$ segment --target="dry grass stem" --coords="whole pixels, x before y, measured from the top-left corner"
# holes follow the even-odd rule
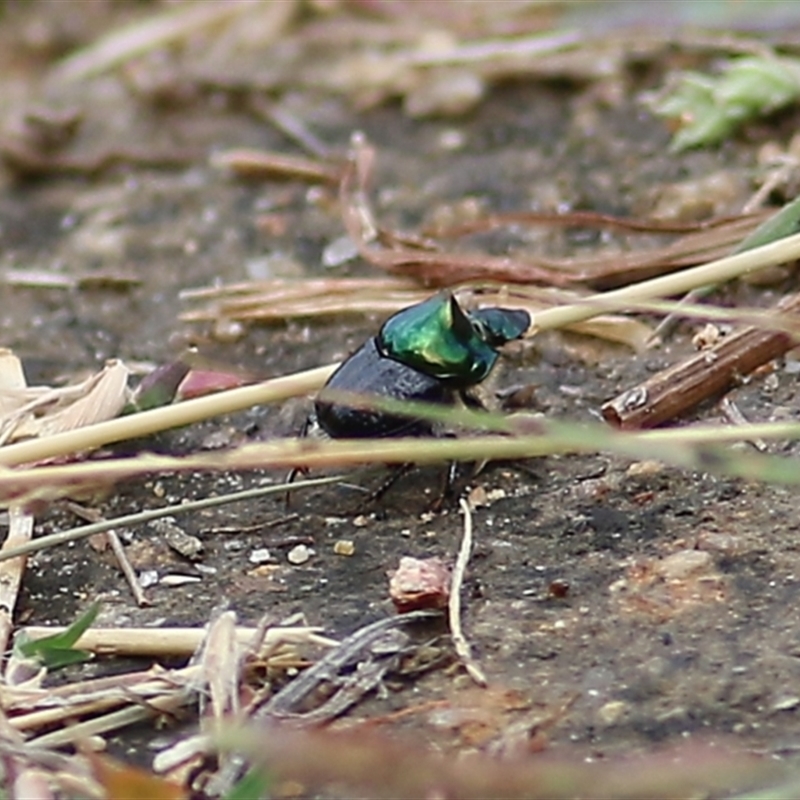
[[[528,225],[568,227],[587,227],[603,229],[647,233],[661,232],[666,233],[687,233],[727,226],[732,222],[744,219],[743,215],[713,218],[699,221],[676,221],[657,218],[641,218],[621,217],[593,211],[578,210],[562,212],[510,212],[490,213],[471,221],[424,231],[427,235],[445,237],[460,236],[493,230],[500,227]],[[746,214],[752,220],[759,221],[769,213],[752,210]]]
[[[149,455],[131,458],[14,470],[0,470],[0,497],[32,500],[36,498],[49,499],[83,488],[87,489],[110,485],[121,480],[157,472],[234,471],[305,467],[310,469],[375,464],[407,463],[430,464],[452,460],[479,461],[488,457],[494,459],[519,459],[566,453],[592,452],[605,448],[612,452],[630,452],[657,442],[672,446],[734,442],[758,436],[768,439],[792,439],[800,437],[800,424],[793,422],[775,422],[736,427],[706,425],[663,432],[656,430],[623,437],[600,428],[587,428],[580,440],[564,431],[543,435],[509,437],[494,435],[454,439],[421,440],[412,438],[385,440],[342,440],[320,441],[290,439],[246,445],[230,451],[194,454],[182,457]],[[0,561],[89,535],[85,529],[77,533],[69,531],[48,537],[45,545],[36,540],[6,553],[0,552]],[[542,429],[541,420],[535,426]]]
[[[214,724],[218,725],[226,714],[238,715],[240,709],[239,702],[239,689],[246,646],[240,643],[236,626],[236,614],[229,610],[218,614],[210,623],[200,651],[193,659],[201,667],[202,683],[208,690],[199,696],[201,717],[205,717],[207,706],[211,706],[211,714]]]
[[[257,405],[280,401],[314,391],[324,382],[334,369],[332,365],[269,380],[265,382],[142,412],[39,439],[21,442],[0,448],[0,466],[11,466],[69,455],[97,448],[114,442],[145,436],[174,427],[186,425],[219,415],[230,413]]]
[[[194,692],[186,690],[178,690],[171,693],[143,701],[138,704],[72,724],[68,727],[38,736],[28,740],[31,746],[47,748],[56,748],[75,743],[144,721],[159,716],[175,717],[181,708],[191,703],[194,699]]]
[[[442,251],[428,243],[425,248],[408,246],[407,238],[381,228],[369,202],[368,189],[373,174],[376,152],[360,132],[351,138],[351,154],[340,183],[340,201],[345,228],[364,259],[384,271],[413,277],[428,286],[451,286],[469,281],[494,281],[518,284],[541,283],[562,288],[581,283],[604,289],[630,284],[724,256],[753,230],[759,220],[749,217],[731,218],[714,227],[689,234],[674,243],[652,250],[605,254],[595,253],[588,257],[555,258],[529,255],[496,257],[482,252],[458,253]]]
[[[44,536],[6,552],[0,551],[0,561],[28,553],[103,533],[116,527],[138,524],[176,515],[261,497],[287,491],[287,484],[277,484],[238,492],[135,513]],[[335,475],[326,477],[293,482],[291,487],[294,491],[339,481],[342,476]],[[38,472],[35,468],[31,472]]]
[[[634,303],[683,293],[699,286],[727,281],[766,267],[790,262],[800,258],[800,234],[794,234],[761,247],[719,259],[703,265],[589,297],[585,301],[545,310],[535,315],[532,326],[532,332],[558,328],[590,318],[596,314],[595,301],[607,307],[610,302],[622,309],[628,300]]]
[[[168,46],[202,30],[218,26],[246,10],[250,4],[239,2],[225,2],[227,3],[195,4],[169,9],[157,14],[150,14],[141,21],[119,28],[98,39],[90,45],[74,53],[60,63],[51,75],[50,80],[55,87],[63,83],[78,82],[110,70],[157,48]],[[291,3],[276,3],[287,11],[291,13]]]
[[[459,504],[464,516],[464,521],[462,539],[456,563],[453,571],[448,604],[448,619],[452,639],[456,653],[470,677],[480,686],[488,686],[488,681],[483,671],[472,655],[470,644],[463,632],[461,621],[461,590],[472,547],[472,513],[468,502],[461,498]]]
[[[131,698],[118,691],[113,697],[109,695],[88,701],[67,703],[63,705],[28,712],[11,718],[10,723],[17,731],[25,733],[38,730],[45,727],[51,728],[55,725],[63,723],[70,723],[79,717],[94,716],[130,703]]]
[[[13,615],[19,591],[27,562],[26,556],[0,562],[0,652],[7,651],[13,624]],[[31,540],[34,523],[33,515],[26,513],[18,506],[12,506],[9,510],[9,528],[7,537],[0,552],[9,550],[27,544]]]
[[[6,348],[0,348],[0,421],[9,414],[14,412],[29,400],[31,391],[27,384],[21,360],[10,350]],[[39,388],[37,395],[47,390]]]
[[[725,418],[733,425],[748,425],[749,422],[737,405],[731,398],[726,396],[722,398],[719,404],[720,409]],[[762,439],[749,440],[753,447],[760,452],[766,452],[768,448],[766,442]]]
[[[212,155],[211,166],[229,171],[239,177],[251,179],[268,179],[301,180],[313,183],[322,183],[337,184],[340,179],[341,167],[318,160],[302,157],[253,149],[237,148]]]
[[[145,698],[162,694],[175,688],[196,685],[200,671],[197,665],[171,670],[166,670],[157,665],[147,670],[89,679],[47,688],[26,685],[15,686],[3,685],[0,690],[3,708],[10,712],[24,712],[9,718],[9,722],[15,729],[26,713],[32,713],[36,710],[92,702],[107,698],[129,697],[132,691]]]
[[[135,723],[153,716],[169,715],[198,698],[202,706],[206,695],[210,695],[216,720],[229,712],[235,712],[240,679],[239,668],[234,666],[249,652],[257,636],[259,644],[257,656],[278,667],[290,651],[297,660],[296,645],[335,647],[340,643],[319,634],[319,629],[300,626],[278,626],[262,629],[237,627],[231,611],[220,615],[205,629],[90,629],[75,646],[106,655],[144,657],[183,657],[199,651],[196,663],[180,669],[166,670],[156,667],[149,670],[83,681],[48,689],[25,686],[3,686],[2,702],[4,709],[20,711],[9,718],[10,731],[31,732],[63,723],[70,727],[48,732],[32,740],[32,744],[43,747],[57,747]],[[51,635],[59,629],[34,628],[24,631],[32,639]]]
[[[174,657],[189,657],[197,650],[206,638],[206,631],[202,628],[89,628],[74,647],[107,656],[155,658]],[[281,645],[294,645],[305,644],[331,647],[337,645],[336,641],[320,634],[320,628],[302,626],[292,627],[268,627],[263,635],[262,649],[271,650]],[[63,632],[65,628],[57,626],[28,626],[21,630],[33,640]],[[251,645],[259,629],[250,627],[235,627],[235,640],[238,645],[244,647]]]
[[[398,278],[331,278],[294,281],[279,279],[188,291],[181,295],[184,300],[205,304],[181,314],[181,320],[189,322],[214,322],[221,319],[248,322],[274,323],[295,317],[315,317],[346,314],[389,315],[428,298],[431,293],[414,282]],[[484,306],[495,305],[523,308],[534,314],[555,304],[584,299],[587,294],[569,290],[554,291],[547,287],[507,285],[483,282],[475,286],[467,284],[451,287],[469,307],[470,303]],[[567,328],[579,333],[625,344],[639,351],[652,334],[650,326],[639,320],[617,315],[605,315],[599,307],[597,316],[592,320],[576,323]]]

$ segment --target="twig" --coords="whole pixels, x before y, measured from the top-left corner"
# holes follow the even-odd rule
[[[296,709],[309,694],[316,689],[321,682],[330,682],[344,666],[357,660],[359,655],[381,638],[386,632],[405,624],[439,616],[435,611],[419,610],[393,617],[388,617],[363,627],[348,637],[316,663],[269,700],[263,707],[256,709],[253,715],[255,719],[273,717],[293,716],[297,713]]]
[[[34,713],[31,709],[45,708],[92,701],[107,697],[116,697],[134,687],[142,696],[163,694],[166,688],[189,684],[196,681],[199,671],[197,666],[166,670],[156,665],[150,669],[78,681],[68,684],[46,688],[21,685],[15,686],[5,685],[0,692],[3,708],[7,711],[20,711]],[[23,715],[14,715],[8,722],[12,727],[17,728]]]
[[[747,425],[750,423],[735,403],[731,398],[726,396],[722,398],[720,405],[720,409],[727,420],[734,425]],[[754,448],[760,452],[766,452],[767,446],[763,439],[759,438],[749,440],[749,442]]]
[[[488,686],[488,680],[479,665],[472,656],[470,644],[463,632],[461,622],[461,605],[460,594],[466,569],[470,556],[472,545],[472,515],[468,502],[461,497],[459,504],[464,515],[464,524],[462,540],[456,563],[453,572],[448,607],[448,616],[451,635],[456,653],[471,678],[480,686]]]
[[[314,183],[322,183],[339,184],[341,168],[334,164],[305,157],[254,149],[238,148],[215,154],[212,158],[212,165],[218,168],[229,170],[239,177],[254,179],[302,180]]]
[[[27,561],[26,557],[20,557],[0,564],[0,653],[5,652],[7,648],[13,626],[13,616],[14,610]],[[29,543],[32,535],[34,520],[33,515],[25,513],[19,506],[12,506],[9,510],[9,527],[8,534],[1,551],[9,552],[15,548]]]
[[[302,121],[279,103],[269,101],[262,93],[251,93],[248,98],[249,105],[255,114],[268,121],[282,133],[313,156],[319,159],[328,159],[331,155],[331,148],[310,131]]]
[[[150,601],[146,598],[144,591],[130,562],[120,539],[114,529],[105,531],[105,536],[116,558],[122,572],[127,581],[138,607],[144,607],[150,605]],[[73,513],[88,522],[95,523],[106,521],[98,511],[84,507],[70,501],[67,506]]]
[[[287,484],[279,484],[229,494],[126,515],[38,538],[7,549],[0,550],[0,562],[50,547],[75,541],[116,528],[138,524],[161,518],[255,498],[286,491]],[[332,483],[342,479],[341,475],[292,482],[291,487],[292,491]]]
[[[688,233],[726,226],[747,216],[754,222],[758,221],[764,212],[753,209],[736,216],[717,217],[705,220],[686,222],[649,218],[624,217],[584,210],[565,212],[520,212],[490,213],[474,220],[449,226],[425,230],[426,234],[441,237],[456,237],[494,230],[499,227],[526,225],[537,225],[559,227],[579,227],[601,228],[626,232],[657,233]]]
[[[734,384],[739,377],[747,374],[793,347],[797,340],[785,332],[768,331],[755,327],[748,327],[725,338],[715,346],[703,351],[680,363],[658,373],[639,385],[624,392],[602,406],[602,414],[607,421],[624,430],[653,427],[676,417],[709,398],[716,396]],[[780,313],[800,313],[800,294],[786,296],[775,308]]]
[[[141,704],[114,711],[99,717],[92,718],[63,729],[57,730],[29,740],[28,745],[38,747],[55,748],[143,721],[159,714],[173,715],[182,707],[193,701],[195,692],[187,689],[179,689]]]

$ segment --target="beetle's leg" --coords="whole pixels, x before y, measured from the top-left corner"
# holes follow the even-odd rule
[[[466,390],[459,390],[457,395],[467,408],[489,411],[490,409],[484,400],[477,395]]]
[[[439,512],[449,500],[453,499],[454,491],[457,481],[459,469],[459,461],[449,461],[442,473],[442,477],[440,489],[438,495],[429,506],[430,512]]]
[[[309,475],[309,469],[303,466],[295,466],[289,471],[284,481],[287,484],[291,484],[297,479],[298,475]],[[316,423],[312,415],[307,416],[301,429],[297,436],[300,438],[306,438],[309,434],[309,432]],[[291,489],[287,489],[285,496],[285,507],[288,511],[291,507]]]
[[[362,507],[372,504],[378,501],[393,487],[395,483],[414,469],[416,465],[412,462],[406,462],[392,467],[389,476],[374,490],[369,495],[363,502]]]

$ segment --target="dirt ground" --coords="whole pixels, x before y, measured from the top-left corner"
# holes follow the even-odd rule
[[[469,483],[488,492],[487,505],[475,511],[476,546],[466,578],[465,627],[501,711],[489,738],[516,720],[533,719],[549,752],[597,759],[683,741],[726,741],[785,760],[797,757],[800,666],[800,528],[794,491],[598,455],[550,457],[519,464],[492,464]],[[249,327],[236,341],[219,340],[210,329],[180,323],[180,290],[265,277],[375,275],[375,269],[357,260],[330,269],[320,265],[324,249],[343,232],[331,192],[299,182],[240,181],[209,164],[212,153],[242,145],[295,154],[296,145],[220,91],[199,92],[160,103],[139,96],[114,74],[75,87],[55,105],[80,109],[86,120],[68,152],[81,158],[112,147],[175,152],[183,163],[156,168],[127,163],[86,175],[47,174],[28,180],[8,168],[0,184],[0,276],[24,269],[62,276],[121,275],[133,280],[33,289],[0,277],[0,343],[23,358],[29,383],[58,383],[95,370],[109,357],[151,366],[174,359],[191,340],[208,359],[266,378],[342,359],[377,329],[380,316]],[[495,211],[581,209],[633,217],[650,215],[688,185],[707,200],[706,214],[736,213],[760,184],[759,149],[769,140],[785,145],[800,120],[795,111],[778,114],[719,147],[679,155],[668,150],[670,131],[641,104],[641,92],[658,86],[670,64],[668,53],[625,68],[613,82],[562,79],[501,81],[466,117],[412,119],[395,100],[359,111],[344,96],[298,91],[289,98],[294,113],[334,152],[344,153],[353,130],[362,130],[377,150],[376,207],[386,225],[408,229],[473,201]],[[29,561],[16,618],[27,623],[67,623],[95,597],[104,602],[99,625],[205,624],[214,608],[226,603],[245,624],[300,613],[337,637],[392,612],[386,575],[404,555],[455,558],[463,525],[456,507],[427,512],[440,471],[428,467],[410,475],[371,508],[351,486],[330,486],[297,495],[288,513],[281,497],[185,516],[178,524],[204,542],[203,559],[193,564],[171,553],[155,530],[144,525],[123,534],[136,570],[196,576],[196,583],[148,587],[149,607],[137,608],[111,557],[84,542],[39,553]],[[694,326],[685,325],[667,346],[639,353],[600,341],[555,333],[524,342],[501,367],[497,385],[537,384],[535,407],[558,419],[597,420],[600,404],[690,351]],[[300,399],[280,407],[261,407],[160,436],[150,445],[172,453],[297,432],[311,404]],[[95,505],[106,517],[254,485],[263,474],[157,476],[121,486]],[[446,664],[396,684],[349,713],[359,719],[441,699],[470,704],[477,689]],[[795,361],[786,361],[734,391],[736,402],[751,421],[798,417]],[[557,255],[589,252],[614,240],[582,229],[494,234],[478,241],[492,253],[527,246]],[[5,108],[19,107],[21,86],[49,60],[19,36],[55,10],[36,3],[4,10],[3,38],[22,41]],[[453,749],[478,744],[453,722],[420,711],[388,727]],[[144,764],[177,733],[143,728],[110,737],[112,751]],[[778,285],[727,291],[728,303],[742,296],[766,306],[796,282],[791,276]],[[37,519],[37,535],[77,524],[70,512],[56,505]],[[293,566],[286,555],[299,542],[312,550],[307,562]],[[264,546],[274,555],[269,569],[258,568],[250,556]],[[386,474],[369,469],[352,480],[374,487]],[[334,543],[351,539],[354,555],[336,555]],[[98,675],[114,666],[100,660],[86,669]],[[712,405],[691,418],[720,419]],[[281,231],[263,224],[268,215],[281,216]],[[108,9],[97,28],[118,22]],[[134,4],[123,4],[118,15],[140,13]]]

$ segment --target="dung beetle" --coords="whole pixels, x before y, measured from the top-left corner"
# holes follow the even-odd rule
[[[465,391],[486,379],[499,357],[498,348],[509,341],[520,338],[530,326],[530,315],[523,310],[492,307],[465,312],[451,293],[440,293],[423,302],[400,311],[386,321],[376,336],[372,337],[338,367],[324,387],[322,396],[315,401],[316,420],[320,428],[332,438],[349,438],[415,436],[432,435],[434,426],[428,421],[394,415],[380,411],[360,409],[324,400],[324,388],[395,399],[451,405],[457,396],[470,403]]]

